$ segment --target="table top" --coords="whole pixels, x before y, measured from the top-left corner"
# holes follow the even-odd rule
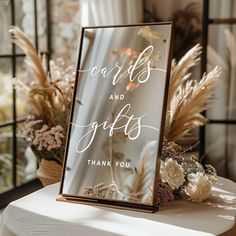
[[[198,235],[208,236],[211,235],[236,235],[235,217],[236,213],[236,183],[223,178],[219,178],[217,183],[214,184],[210,198],[206,201],[202,203],[194,203],[184,200],[177,200],[173,201],[159,211],[153,214],[93,206],[56,201],[57,196],[59,189],[59,183],[51,185],[9,204],[4,211],[0,228],[0,235],[7,236],[20,235],[24,236],[33,235],[47,236],[84,235],[108,236],[112,235],[116,236],[125,235],[132,236],[143,235],[147,236],[174,235],[189,235],[187,236]]]

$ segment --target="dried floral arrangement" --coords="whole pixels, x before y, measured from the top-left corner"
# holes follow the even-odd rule
[[[195,155],[186,155],[187,151],[192,149],[192,147],[186,150],[175,142],[188,135],[192,129],[207,123],[207,119],[201,114],[211,103],[214,98],[213,94],[221,74],[220,68],[216,67],[212,70],[204,74],[200,80],[194,80],[192,77],[191,69],[198,64],[200,60],[201,48],[199,44],[190,49],[177,63],[174,59],[172,62],[171,73],[167,109],[166,125],[164,134],[165,138],[163,145],[161,160],[160,177],[160,181],[158,191],[158,197],[157,201],[159,205],[164,205],[175,198],[188,196],[193,202],[201,202],[208,198],[211,192],[212,184],[217,178],[216,169],[210,165],[203,166]]]
[[[198,44],[191,48],[177,63],[175,59],[172,62],[166,121],[160,171],[160,176],[157,201],[158,205],[162,206],[177,198],[186,198],[190,199],[194,202],[201,202],[208,198],[210,194],[213,182],[217,180],[217,176],[215,168],[210,165],[202,165],[199,160],[195,155],[185,155],[192,147],[185,149],[175,142],[188,135],[190,130],[201,125],[205,125],[207,120],[201,113],[209,106],[213,99],[213,93],[221,73],[221,71],[217,66],[209,72],[204,74],[200,80],[194,80],[192,77],[191,69],[200,62],[201,48]],[[139,164],[121,171],[111,168],[112,184],[108,186],[103,183],[93,186],[86,187],[84,191],[85,195],[101,198],[114,197],[129,200],[140,202],[151,202],[152,198],[152,174],[153,168],[152,157],[155,153],[157,141],[150,141],[144,146],[139,158]],[[113,136],[106,139],[102,147],[108,159],[112,156],[113,159],[126,162],[129,161],[125,155],[116,149],[116,145],[120,142],[126,142],[126,138],[124,134],[117,132]],[[134,60],[138,57],[140,52],[134,50],[126,47],[112,52],[111,54],[122,61],[128,60],[128,64],[132,64]],[[149,26],[144,26],[137,34],[145,38],[147,42],[151,43],[161,37],[157,32],[153,32]],[[126,87],[126,93],[134,91],[139,85],[138,83],[131,83],[129,82]],[[154,65],[161,55],[157,51],[152,59]],[[117,106],[117,101],[110,104],[112,113],[114,113]],[[130,199],[126,199],[128,195]]]
[[[24,82],[18,78],[14,78],[14,85],[18,92],[21,92],[27,98],[28,110],[28,116],[25,127],[24,134],[32,149],[38,158],[39,162],[43,159],[56,161],[60,165],[62,165],[64,153],[66,132],[67,132],[67,124],[71,103],[74,81],[74,70],[73,66],[66,66],[62,60],[50,61],[48,69],[46,55],[42,55],[38,53],[26,35],[17,27],[12,27],[10,30],[11,35],[14,43],[22,49],[26,56],[26,63],[32,80],[28,83]]]
[[[209,72],[204,74],[200,80],[194,80],[191,78],[192,74],[190,71],[192,67],[196,66],[200,60],[201,48],[199,44],[198,44],[191,49],[180,59],[178,63],[174,60],[172,61],[171,74],[168,99],[167,114],[166,123],[165,136],[167,140],[174,141],[178,140],[187,134],[192,129],[195,127],[206,124],[207,120],[201,113],[203,111],[208,107],[214,98],[213,93],[216,86],[221,73],[220,67],[216,67]]]
[[[200,59],[201,48],[198,44],[191,49],[177,62],[173,60],[172,65],[168,104],[168,108],[160,171],[160,181],[158,191],[158,197],[157,201],[159,205],[164,205],[177,197],[189,196],[192,201],[199,202],[204,200],[209,196],[213,182],[217,179],[216,170],[210,165],[203,166],[199,161],[197,157],[193,155],[189,157],[184,154],[189,150],[185,150],[175,142],[188,134],[193,128],[206,123],[207,119],[200,113],[207,108],[213,98],[213,93],[220,75],[220,69],[216,67],[199,80],[192,80],[191,68],[197,65]],[[10,31],[16,44],[22,49],[27,56],[26,62],[33,78],[35,82],[28,84],[23,83],[19,80],[15,79],[15,86],[24,91],[32,108],[29,118],[26,123],[26,136],[33,149],[41,159],[45,159],[54,160],[61,164],[65,145],[66,127],[71,101],[72,91],[74,81],[73,68],[66,68],[51,61],[47,70],[45,57],[39,55],[27,38],[17,27],[13,27]],[[133,168],[127,168],[127,173],[123,175],[123,178],[130,178],[124,183],[129,183],[122,187],[134,202],[144,198],[146,203],[151,198],[152,192],[151,184],[152,178],[150,174],[153,168],[149,160],[154,153],[156,145],[155,141],[150,141],[144,146],[139,158],[139,164]],[[95,186],[89,186],[84,190],[84,194],[95,197],[111,197],[118,194],[122,195],[116,185],[112,184],[107,187],[103,182]],[[124,48],[112,53],[122,59],[129,58],[130,63],[137,58],[140,52],[134,51],[129,48]],[[160,35],[152,32],[152,30],[147,26],[138,32],[140,36],[145,38],[149,43],[155,40],[159,39]],[[111,143],[125,142],[126,137],[116,133],[112,140],[105,140],[103,147],[104,153],[111,153],[106,150]],[[126,87],[127,92],[132,92],[140,84],[134,83],[128,83]],[[117,158],[121,160],[125,158],[123,154],[112,149],[112,158]],[[160,55],[157,51],[154,60],[158,60]],[[117,104],[110,104],[113,112]],[[120,172],[115,174],[119,176]],[[122,184],[122,177],[120,181]]]
[[[214,167],[210,165],[202,165],[199,160],[195,155],[188,156],[184,155],[186,151],[180,146],[173,142],[169,142],[165,139],[161,158],[160,179],[158,191],[158,197],[157,201],[160,206],[164,205],[170,201],[176,198],[183,198],[187,197],[194,202],[201,202],[205,200],[209,197],[211,191],[212,185],[217,179],[217,175],[216,171]]]

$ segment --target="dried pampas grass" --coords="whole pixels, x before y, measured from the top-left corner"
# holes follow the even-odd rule
[[[13,40],[14,43],[22,49],[22,50],[26,55],[26,63],[32,74],[37,80],[39,84],[44,85],[47,81],[47,76],[43,67],[41,63],[41,58],[40,56],[35,49],[33,45],[27,37],[19,28],[20,27],[13,26],[9,31]]]
[[[194,127],[206,124],[207,119],[200,113],[208,107],[213,98],[213,92],[215,88],[221,73],[220,67],[216,67],[208,73],[203,75],[202,79],[200,81],[192,80],[184,80],[184,82],[180,83],[175,92],[170,102],[169,107],[169,112],[167,118],[165,133],[165,137],[170,141],[174,141],[178,140],[187,134]],[[176,80],[181,82],[181,76]],[[186,76],[185,74],[183,78]]]
[[[168,105],[169,105],[179,86],[181,85],[187,80],[191,77],[191,73],[189,73],[189,70],[193,67],[198,64],[200,60],[201,48],[200,44],[198,44],[191,49],[182,57],[178,63],[177,64],[175,60],[172,61],[171,72],[171,77],[169,89],[168,101]]]
[[[46,55],[41,54],[37,52],[33,45],[24,33],[17,27],[12,27],[10,31],[14,43],[20,47],[26,56],[26,64],[30,74],[29,78],[22,80],[22,78],[13,78],[13,84],[19,95],[23,95],[22,97],[26,98],[28,115],[26,122],[26,131],[27,129],[27,125],[38,120],[42,120],[42,127],[37,125],[32,128],[35,132],[31,137],[30,133],[25,132],[25,136],[35,154],[40,162],[44,159],[56,161],[57,163],[61,165],[64,157],[65,139],[68,126],[67,127],[69,117],[73,91],[75,74],[74,66],[66,66],[63,60],[58,59],[56,62],[50,61],[48,66]],[[42,137],[48,138],[47,130],[42,130],[46,127],[54,132],[56,131],[55,127],[61,127],[61,139],[57,146],[47,149],[46,142],[43,148],[41,144],[45,141],[44,139],[41,143],[35,142],[30,142],[30,140],[37,137],[37,131],[41,130]]]
[[[64,115],[58,116],[59,113],[69,113],[71,102],[73,90],[74,78],[74,69],[70,68],[66,68],[60,69],[52,60],[49,64],[49,68],[47,68],[47,62],[46,55],[40,55],[36,50],[33,45],[24,33],[17,27],[13,26],[10,30],[12,36],[13,42],[21,48],[26,55],[26,63],[31,74],[33,80],[28,83],[23,82],[18,78],[13,79],[13,85],[18,89],[24,91],[24,95],[27,95],[27,100],[32,109],[31,109],[30,113],[37,116],[50,126],[55,126],[59,121],[54,117],[63,117],[64,120]]]

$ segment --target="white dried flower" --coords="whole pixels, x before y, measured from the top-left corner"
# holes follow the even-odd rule
[[[50,129],[47,125],[44,124],[41,129],[37,130],[35,130],[35,136],[32,142],[33,145],[37,146],[37,148],[39,151],[43,150],[43,148],[47,150],[47,151],[51,151],[52,149],[56,149],[60,148],[62,144],[62,140],[64,137],[63,132],[63,128],[59,125]]]
[[[25,126],[25,131],[27,135],[31,135],[34,130],[35,132],[35,130],[34,126],[38,124],[43,122],[43,120],[31,120],[33,121],[29,121]]]
[[[212,184],[207,175],[201,172],[199,172],[195,173],[189,174],[188,178],[189,182],[185,189],[185,193],[189,196],[190,196],[191,200],[195,202],[201,202],[208,198],[210,194],[212,186]]]
[[[173,190],[174,189],[178,189],[185,181],[184,175],[184,171],[181,165],[179,165],[176,161],[171,158],[161,162],[161,168],[160,173],[162,182],[167,182]]]

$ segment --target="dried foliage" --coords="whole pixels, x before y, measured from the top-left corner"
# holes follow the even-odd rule
[[[221,72],[219,68],[217,67],[208,73],[203,75],[202,79],[198,81],[191,78],[192,74],[190,71],[192,67],[196,66],[200,60],[201,48],[199,44],[198,44],[191,49],[180,59],[178,63],[174,60],[172,62],[171,74],[169,90],[165,132],[165,136],[168,141],[176,141],[185,136],[189,131],[195,127],[206,124],[207,120],[201,113],[203,111],[208,107],[213,98],[213,93],[217,83],[219,77]]]
[[[141,36],[148,42],[151,44],[155,41],[161,38],[161,34],[160,33],[153,30],[152,30],[150,26],[143,26],[145,27],[141,27],[137,34]]]
[[[41,159],[54,160],[61,164],[64,156],[65,140],[67,129],[67,125],[70,112],[74,82],[74,67],[72,66],[67,67],[62,60],[50,61],[48,69],[47,66],[46,55],[40,55],[27,37],[19,28],[14,26],[10,30],[12,37],[14,43],[22,49],[26,56],[26,62],[32,81],[24,82],[19,78],[14,78],[13,84],[19,93],[22,92],[23,96],[27,98],[29,115],[26,124],[26,132],[27,130],[27,124],[40,120],[40,127],[34,127],[35,131],[33,136],[26,133],[26,139],[37,140],[39,132],[42,137],[38,142],[35,141],[29,142],[40,162]],[[58,135],[52,136],[50,132],[53,132],[60,127],[60,141]]]
[[[161,162],[160,175],[160,179],[158,191],[157,202],[159,206],[166,205],[170,201],[177,198],[181,198],[187,196],[193,201],[201,202],[208,198],[211,192],[212,183],[214,183],[217,179],[217,175],[216,171],[214,167],[210,165],[204,165],[200,163],[198,157],[194,155],[183,155],[191,149],[188,148],[184,150],[181,146],[173,142],[169,142],[168,143],[166,139],[163,144],[164,148],[162,149]],[[182,178],[184,175],[184,179]]]
[[[39,54],[37,52],[33,45],[27,37],[18,27],[14,26],[10,29],[9,33],[10,32],[14,43],[19,46],[26,55],[27,56],[26,61],[26,63],[31,71],[32,75],[34,75],[37,80],[38,83],[42,86],[44,86],[47,82],[47,77],[44,69],[42,64],[41,63],[41,58]]]
[[[168,102],[168,110],[170,107],[170,103],[174,96],[180,85],[184,84],[186,80],[188,80],[191,76],[190,69],[198,64],[200,60],[201,48],[199,44],[197,44],[191,49],[180,59],[178,63],[177,64],[175,58],[172,62],[171,71],[171,76],[169,89]]]
[[[100,184],[93,186],[89,186],[84,188],[84,190],[83,195],[87,197],[99,198],[104,199],[115,199],[117,194],[117,189],[115,185],[113,184],[109,185],[103,184],[105,183],[100,183]]]
[[[14,42],[23,50],[26,55],[26,63],[33,79],[30,83],[24,83],[20,80],[17,77],[14,82],[16,88],[21,88],[25,93],[27,97],[29,104],[31,104],[33,109],[32,113],[36,115],[46,122],[50,126],[54,126],[58,124],[55,121],[55,114],[62,112],[68,112],[70,108],[74,79],[70,78],[66,78],[64,72],[62,73],[59,69],[57,65],[52,61],[50,63],[49,74],[47,71],[46,59],[45,55],[41,57],[37,52],[32,44],[24,33],[17,27],[12,27],[10,31]],[[72,75],[72,68],[67,68],[67,70],[71,70]]]
[[[167,184],[169,183],[164,183],[160,181],[158,186],[157,201],[157,205],[159,206],[163,206],[167,204],[169,202],[173,200],[174,200],[174,196],[173,191],[169,185]]]

